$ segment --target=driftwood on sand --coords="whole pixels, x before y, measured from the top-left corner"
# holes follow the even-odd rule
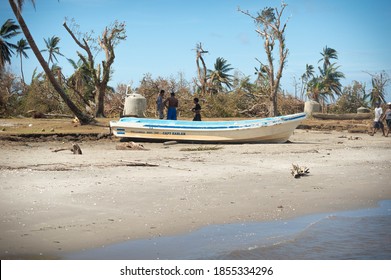
[[[124,162],[126,166],[138,166],[153,167],[157,167],[160,165],[158,164],[154,164],[146,162],[129,161],[125,160],[120,160],[120,162]]]
[[[82,152],[82,151],[79,145],[77,144],[73,144],[71,148],[62,148],[51,151],[54,152],[65,151],[69,151],[69,150],[73,152],[73,154],[80,154],[81,156]]]

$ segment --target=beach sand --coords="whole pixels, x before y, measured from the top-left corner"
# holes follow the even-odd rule
[[[56,259],[64,253],[99,247],[121,241],[191,232],[207,225],[281,220],[308,214],[355,209],[376,206],[378,201],[391,199],[391,137],[386,138],[380,135],[354,134],[343,131],[317,131],[297,129],[290,139],[290,143],[280,144],[264,144],[220,145],[142,143],[146,150],[116,150],[119,139],[83,140],[77,142],[84,154],[78,155],[71,153],[72,139],[40,142],[0,140],[0,213],[1,217],[0,240],[0,259]],[[291,174],[292,163],[308,167],[311,173],[296,180]],[[55,152],[59,149],[69,149]]]

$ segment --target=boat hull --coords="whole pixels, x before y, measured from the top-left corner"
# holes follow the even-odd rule
[[[294,130],[306,117],[305,113],[296,114],[279,117],[249,120],[212,122],[208,121],[197,122],[176,120],[178,121],[135,118],[123,118],[118,121],[111,121],[110,126],[112,133],[116,136],[122,138],[130,138],[134,140],[160,141],[197,142],[236,143],[251,143],[255,142],[272,143],[282,143],[287,141],[292,134]]]

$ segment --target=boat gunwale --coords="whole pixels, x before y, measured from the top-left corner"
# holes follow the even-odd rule
[[[114,125],[118,127],[128,127],[148,129],[195,130],[209,130],[213,131],[220,130],[232,130],[251,129],[263,127],[268,127],[280,124],[303,120],[307,117],[305,113],[298,113],[296,114],[268,118],[256,119],[243,120],[231,121],[207,121],[197,122],[182,120],[164,120],[144,118],[138,118],[130,117],[122,118],[118,121],[114,121],[110,122],[110,126]]]

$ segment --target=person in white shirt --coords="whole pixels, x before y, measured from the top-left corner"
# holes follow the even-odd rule
[[[389,102],[387,103],[388,107],[385,112],[383,118],[384,121],[385,119],[387,126],[387,132],[386,137],[388,137],[388,135],[391,130],[391,102]]]
[[[382,120],[383,111],[380,105],[380,102],[376,102],[376,107],[374,113],[375,111],[375,116],[373,124],[373,129],[371,134],[369,135],[373,136],[376,133],[378,129],[381,129],[383,133],[383,136],[385,136],[384,126]]]

